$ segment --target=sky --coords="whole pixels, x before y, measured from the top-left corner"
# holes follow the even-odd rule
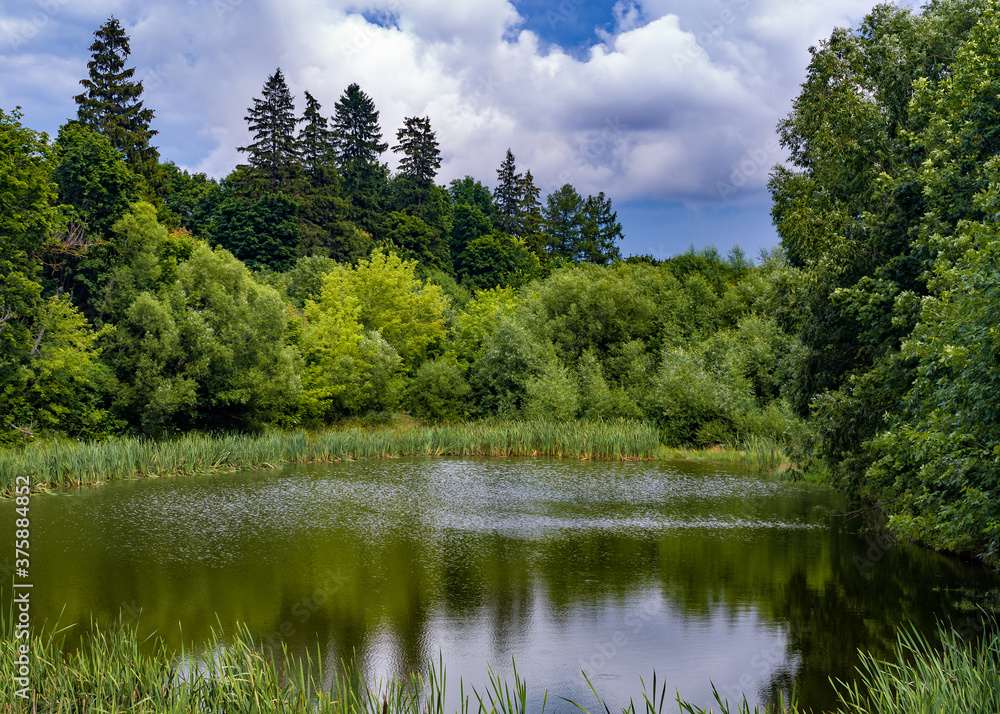
[[[584,196],[602,191],[611,199],[625,230],[622,252],[666,258],[690,247],[716,246],[724,255],[737,243],[750,257],[777,245],[766,184],[770,169],[785,159],[775,127],[790,111],[809,63],[809,49],[839,26],[856,26],[874,4],[870,0],[374,0],[6,0],[0,10],[0,109],[23,108],[23,124],[54,136],[63,122],[74,117],[94,33],[111,15],[119,19],[131,39],[130,64],[143,84],[145,106],[152,109],[161,159],[220,179],[246,158],[235,149],[250,142],[245,115],[274,69],[281,67],[301,114],[306,90],[318,99],[327,115],[349,84],[356,82],[376,103],[385,140],[391,145],[406,116],[428,116],[444,160],[437,181],[442,184],[469,174],[492,187],[507,148],[515,154],[518,171],[531,170],[544,196],[569,182]],[[383,157],[393,169],[397,157],[389,151]]]

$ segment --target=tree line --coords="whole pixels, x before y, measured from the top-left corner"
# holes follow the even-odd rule
[[[753,264],[741,254],[694,249],[664,261],[617,255],[614,211],[604,194],[585,198],[565,186],[542,202],[530,171],[521,172],[508,151],[493,191],[471,177],[436,186],[440,151],[427,117],[407,117],[391,149],[401,156],[395,176],[379,160],[385,150],[372,99],[351,84],[327,120],[312,94],[298,119],[279,71],[248,111],[248,162],[218,183],[161,162],[150,147],[149,117],[135,92],[113,113],[90,108],[102,83],[93,70],[77,116],[53,141],[21,124],[18,112],[0,114],[0,272],[0,440],[11,446],[48,434],[92,439],[125,432],[161,435],[187,430],[259,429],[267,425],[322,424],[402,410],[429,422],[488,417],[644,419],[658,425],[663,443],[704,445],[764,437],[778,441],[802,465],[819,464],[841,489],[881,510],[896,533],[931,546],[1000,562],[1000,417],[993,405],[1000,369],[997,201],[1000,110],[1000,19],[992,1],[951,0],[918,11],[879,4],[856,29],[838,29],[814,48],[804,84],[778,134],[791,159],[771,173],[772,213],[782,246]],[[113,71],[130,82],[124,62]]]

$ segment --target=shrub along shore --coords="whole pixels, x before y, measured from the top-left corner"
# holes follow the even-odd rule
[[[125,437],[96,442],[59,441],[34,445],[18,450],[0,451],[0,497],[12,497],[17,476],[30,475],[34,491],[103,483],[115,480],[176,475],[190,475],[274,467],[289,463],[330,463],[352,459],[409,456],[501,457],[530,456],[603,460],[650,460],[660,458],[711,458],[761,470],[777,470],[786,460],[778,445],[758,438],[738,447],[687,452],[662,447],[656,427],[638,420],[563,422],[482,422],[435,426],[400,426],[389,428],[366,429],[356,426],[340,430],[267,432],[262,434],[187,434],[177,439],[161,440]]]
[[[0,685],[14,712],[112,712],[173,713],[244,712],[296,714],[445,714],[446,673],[443,661],[428,666],[426,674],[394,677],[371,688],[352,665],[336,668],[332,682],[324,685],[320,653],[298,658],[284,650],[268,654],[244,628],[226,637],[216,632],[204,650],[213,654],[204,658],[192,651],[174,652],[153,636],[142,640],[127,624],[93,631],[81,649],[68,650],[58,631],[33,635],[28,647],[28,683],[18,682],[18,646],[25,641],[14,639],[13,613],[0,614]],[[955,631],[941,631],[942,648],[933,648],[921,636],[901,631],[894,661],[881,661],[862,653],[859,683],[836,683],[842,714],[905,714],[1000,711],[1000,641],[995,636],[968,643]],[[460,682],[461,714],[525,714],[529,708],[525,682],[515,671],[513,684],[492,673],[483,693]],[[672,695],[654,677],[623,710],[624,714],[661,714],[668,699],[675,699],[681,714],[704,714],[705,710],[685,701],[679,691]],[[720,714],[747,714],[766,710],[739,702],[718,701]],[[605,701],[591,684],[597,703],[589,710],[610,712],[618,706]],[[802,711],[795,701],[770,709],[793,714]],[[585,712],[587,703],[569,702]],[[26,699],[14,694],[23,687]]]

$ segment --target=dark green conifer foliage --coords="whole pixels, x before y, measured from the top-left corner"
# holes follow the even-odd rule
[[[426,187],[430,185],[441,165],[441,156],[436,138],[428,117],[407,117],[404,121],[404,126],[397,131],[397,145],[392,147],[392,151],[403,155],[400,161],[400,172],[411,179],[420,187]]]
[[[509,148],[504,160],[497,172],[498,183],[493,195],[495,212],[493,223],[498,230],[513,235],[518,235],[519,220],[521,208],[523,185],[523,176],[516,171],[515,157]]]
[[[518,229],[514,235],[523,238],[529,249],[540,257],[545,255],[545,239],[543,234],[544,218],[542,211],[542,205],[539,199],[541,190],[535,185],[530,169],[524,175],[521,182],[521,195],[520,199]]]
[[[597,196],[587,196],[582,213],[581,241],[577,254],[577,259],[601,265],[606,265],[615,260],[621,260],[620,251],[616,243],[623,239],[622,227],[617,218],[617,212],[612,210],[610,199],[606,198],[604,193],[600,192]]]
[[[295,117],[293,98],[280,68],[265,82],[262,98],[254,98],[254,105],[248,109],[248,114],[245,118],[255,141],[246,147],[238,147],[239,151],[248,153],[250,166],[264,173],[270,181],[272,188],[277,189],[299,160],[300,146],[295,134],[295,126],[301,120]]]
[[[305,93],[306,107],[301,121],[304,125],[299,134],[302,164],[309,174],[314,178],[320,175],[323,169],[332,164],[334,157],[333,133],[329,128],[329,120],[321,114],[322,105],[307,91]]]
[[[564,184],[560,189],[547,197],[547,204],[544,210],[545,231],[548,242],[547,249],[551,256],[576,261],[581,238],[581,229],[584,205],[584,201],[572,185]]]
[[[382,203],[388,177],[385,167],[379,163],[379,157],[388,148],[388,144],[383,142],[379,122],[379,113],[375,108],[373,100],[361,90],[358,84],[352,83],[335,105],[335,111],[331,119],[334,148],[338,167],[342,176],[345,195],[349,196],[352,204],[351,218],[358,227],[370,233],[374,232],[380,223]]]
[[[360,166],[370,166],[376,164],[380,156],[389,146],[382,141],[381,130],[379,126],[379,113],[375,108],[373,100],[355,83],[350,85],[335,105],[335,114],[331,119],[333,128],[336,153],[342,169]]]
[[[144,175],[149,176],[158,159],[158,151],[149,145],[150,139],[158,132],[148,127],[154,116],[153,110],[145,108],[140,98],[143,91],[142,82],[133,80],[135,68],[126,68],[125,63],[130,53],[129,39],[118,20],[112,17],[94,33],[95,40],[90,49],[93,58],[88,62],[89,78],[79,81],[86,91],[73,98],[78,105],[78,120],[83,124],[107,136],[111,144],[125,155],[130,168]]]

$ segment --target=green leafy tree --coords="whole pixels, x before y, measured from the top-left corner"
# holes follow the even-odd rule
[[[76,305],[91,319],[101,319],[102,294],[108,289],[107,279],[118,259],[117,250],[113,236],[113,227],[131,208],[141,195],[139,178],[128,169],[120,152],[112,147],[107,137],[72,121],[61,129],[56,144],[57,163],[52,175],[58,187],[64,223],[59,254],[53,256],[51,280],[57,289],[71,294]]]
[[[176,429],[236,429],[255,428],[288,415],[298,402],[300,359],[296,350],[285,345],[286,316],[280,297],[274,289],[255,282],[247,267],[227,252],[200,244],[178,268],[176,282],[156,293],[142,292],[128,309],[108,350],[108,362],[113,365],[121,385],[114,406],[118,414],[145,434],[159,434]]]
[[[452,216],[452,227],[449,244],[451,255],[458,259],[468,244],[474,240],[492,233],[493,229],[492,223],[486,214],[478,206],[465,203],[453,205]],[[461,260],[456,260],[457,264]]]
[[[518,240],[502,234],[489,233],[469,240],[459,258],[458,274],[464,282],[480,289],[498,287],[519,287],[539,276],[541,269],[537,256],[528,249],[523,240]]]
[[[148,143],[157,132],[149,128],[155,112],[143,106],[141,96],[143,91],[142,82],[134,80],[135,69],[125,67],[130,51],[129,40],[119,21],[112,17],[94,33],[95,40],[90,49],[92,59],[88,62],[89,78],[79,81],[86,91],[74,97],[78,110],[78,121],[107,137],[111,145],[122,153],[130,168],[149,177],[155,168],[159,153]]]
[[[139,179],[128,169],[121,153],[114,148],[107,137],[75,122],[70,122],[60,129],[56,142],[57,162],[53,174],[59,190],[59,202],[73,207],[69,217],[96,242],[106,236],[112,226],[141,196]]]
[[[468,175],[460,179],[455,179],[450,182],[448,191],[451,202],[454,206],[465,205],[476,208],[486,217],[489,218],[493,209],[492,195],[488,187]]]
[[[972,198],[985,187],[981,161],[992,152],[989,94],[966,93],[966,105],[948,103],[938,89],[954,84],[957,59],[971,33],[992,11],[982,2],[930,3],[921,14],[886,4],[875,7],[856,30],[839,29],[813,50],[806,81],[789,117],[778,126],[783,145],[788,149],[792,166],[777,168],[771,177],[772,213],[788,261],[805,272],[796,293],[801,342],[794,377],[786,390],[800,414],[815,416],[821,456],[831,465],[834,481],[858,495],[873,454],[864,444],[884,428],[915,376],[913,359],[902,358],[899,349],[916,324],[936,252],[947,243],[959,221],[982,218]],[[986,52],[973,61],[963,81],[968,89],[980,85]],[[968,124],[954,135],[948,115],[955,108]]]
[[[451,270],[450,252],[441,231],[433,228],[419,217],[398,211],[393,211],[387,217],[382,234],[388,245],[403,258],[415,260],[426,266],[446,270]]]
[[[415,275],[416,261],[402,259],[395,254],[374,250],[369,259],[360,261],[355,269],[337,272],[327,276],[321,304],[325,308],[332,308],[333,304],[347,296],[358,305],[357,320],[368,331],[377,331],[397,352],[405,369],[410,369],[423,361],[432,345],[441,341],[445,337],[444,314],[447,304],[439,286],[422,283]]]
[[[166,208],[177,217],[179,225],[200,238],[209,238],[213,215],[222,199],[221,188],[218,181],[210,178],[204,173],[193,174],[179,168],[172,162],[159,165],[160,177],[159,182],[163,187],[162,196]]]
[[[239,151],[247,153],[250,166],[262,173],[268,180],[272,191],[276,190],[290,175],[299,161],[300,147],[294,128],[301,120],[294,114],[294,101],[280,68],[266,80],[261,97],[252,99],[254,103],[245,117],[254,142],[245,147],[238,147]]]
[[[456,422],[469,417],[472,405],[470,401],[471,389],[465,377],[463,368],[453,355],[445,355],[428,360],[421,364],[407,388],[404,403],[409,413],[421,419],[436,423]]]
[[[22,398],[29,373],[27,362],[32,345],[41,287],[39,279],[39,259],[58,221],[58,216],[53,207],[56,197],[56,188],[51,179],[53,157],[46,136],[22,126],[18,110],[9,114],[0,110],[0,415],[0,445],[19,439],[25,434],[16,430],[29,428],[31,417]]]
[[[49,297],[39,308],[35,337],[30,354],[30,375],[25,386],[25,395],[32,423],[46,433],[89,438],[104,437],[122,428],[123,424],[112,417],[108,408],[111,394],[115,392],[115,381],[111,372],[99,359],[100,349],[97,345],[98,335],[86,319],[72,304],[66,294]]]

